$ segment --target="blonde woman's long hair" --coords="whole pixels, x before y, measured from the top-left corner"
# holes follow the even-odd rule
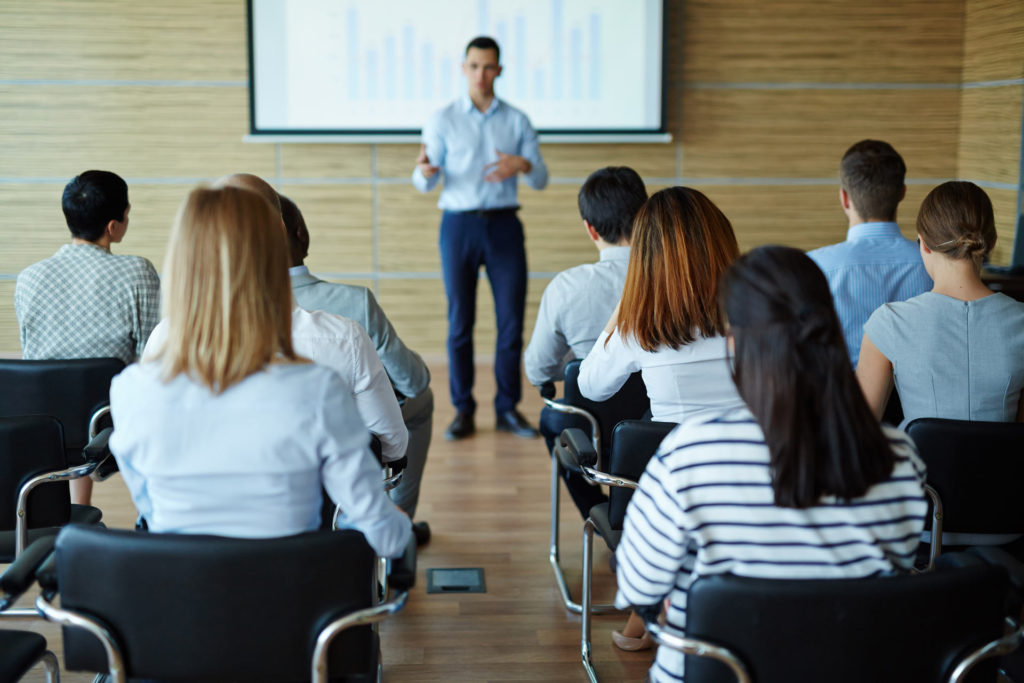
[[[213,189],[200,187],[192,191],[177,212],[164,265],[163,308],[168,321],[168,336],[160,354],[165,382],[183,373],[218,394],[273,362],[304,362],[293,350],[291,332],[292,297],[288,273],[288,247],[280,216],[259,194],[233,187]]]

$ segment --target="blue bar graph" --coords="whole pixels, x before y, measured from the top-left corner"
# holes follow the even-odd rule
[[[522,14],[518,14],[514,19],[514,58],[522,65],[527,64],[526,37],[526,22],[525,18]],[[518,68],[515,73],[515,85],[516,97],[520,99],[526,99],[526,88],[527,68]]]
[[[552,99],[558,100],[562,99],[563,79],[562,43],[563,27],[563,0],[553,0],[552,5],[552,82],[551,93]]]
[[[533,77],[533,97],[538,100],[542,100],[545,98],[544,81],[544,71],[538,68],[534,70]]]
[[[378,54],[376,50],[370,48],[366,55],[366,91],[367,99],[371,100],[375,100],[379,98],[378,89],[379,78],[378,71]]]
[[[441,97],[446,98],[451,98],[456,91],[453,78],[454,74],[454,68],[453,59],[446,57],[441,59],[441,69],[440,92]]]
[[[388,100],[395,100],[397,96],[397,53],[396,38],[392,35],[388,35],[385,39],[385,98]]]
[[[347,13],[347,30],[348,80],[347,88],[349,100],[354,101],[359,98],[359,89],[358,72],[360,63],[358,49],[359,45],[358,38],[359,34],[358,27],[358,13],[353,9],[349,9]]]
[[[592,13],[589,20],[590,28],[590,46],[589,63],[590,79],[589,96],[591,100],[600,100],[601,96],[601,59],[602,55],[601,46],[601,29],[600,18],[596,13]]]
[[[582,31],[577,27],[570,29],[569,50],[569,61],[571,73],[570,78],[570,85],[571,99],[579,101],[583,98],[582,93],[583,89],[582,76],[581,70],[583,57],[582,52]]]
[[[490,28],[490,24],[488,8],[488,0],[478,0],[477,7],[477,14],[478,18],[477,25],[478,26],[477,33],[482,36],[487,34]]]
[[[415,48],[415,37],[412,25],[407,25],[403,27],[402,37],[403,47],[402,53],[403,55],[403,99],[407,101],[411,101],[415,100],[415,83],[416,79],[414,74],[415,64],[414,54]]]
[[[423,45],[421,49],[421,66],[422,70],[421,85],[421,98],[424,100],[430,100],[435,97],[434,90],[434,54],[433,45],[428,43]]]

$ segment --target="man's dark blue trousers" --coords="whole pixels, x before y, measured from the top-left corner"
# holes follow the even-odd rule
[[[514,409],[521,397],[520,364],[527,278],[527,270],[523,227],[514,208],[506,209],[457,212],[445,211],[442,216],[439,244],[444,284],[448,302],[448,334],[449,380],[451,401],[459,413],[474,414],[476,406],[472,393],[474,378],[473,326],[475,321],[477,285],[480,266],[484,267],[493,293],[497,330],[495,369],[497,392],[494,402],[496,414]]]

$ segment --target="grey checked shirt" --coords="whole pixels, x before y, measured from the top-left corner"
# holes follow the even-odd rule
[[[140,356],[150,333],[159,320],[159,279],[153,266],[147,259],[137,256],[112,254],[101,247],[89,244],[69,244],[61,247],[55,255],[26,268],[18,276],[15,292],[15,309],[19,323],[22,354],[25,359],[58,359],[116,357],[129,364]]]

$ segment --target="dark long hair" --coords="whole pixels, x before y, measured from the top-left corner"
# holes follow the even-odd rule
[[[769,448],[775,504],[782,507],[804,508],[816,505],[824,494],[846,501],[864,495],[871,486],[890,477],[896,458],[883,431],[868,406],[853,371],[825,277],[813,261],[798,249],[765,245],[739,258],[723,277],[719,295],[735,344],[734,382],[761,428]]]

